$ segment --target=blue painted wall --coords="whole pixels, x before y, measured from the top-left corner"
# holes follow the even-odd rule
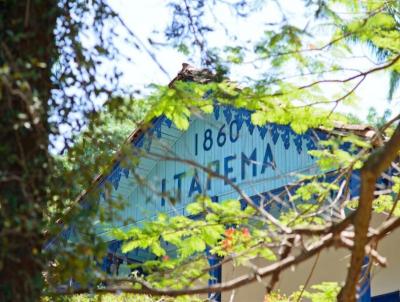
[[[207,175],[197,168],[180,161],[163,160],[162,156],[174,157],[195,162],[208,167],[230,179],[250,196],[281,187],[295,180],[297,174],[312,174],[318,171],[313,158],[308,154],[308,150],[315,149],[318,134],[311,130],[302,135],[295,134],[290,127],[272,124],[261,127],[255,126],[250,122],[250,112],[229,107],[216,107],[214,114],[199,116],[192,119],[189,129],[183,132],[178,130],[169,120],[160,117],[154,124],[154,128],[133,143],[134,148],[139,148],[149,154],[157,154],[161,156],[142,157],[138,166],[132,171],[118,164],[105,181],[112,183],[113,189],[111,196],[115,199],[122,198],[128,202],[124,210],[119,212],[113,226],[123,227],[123,220],[130,218],[139,224],[154,217],[161,211],[170,215],[185,214],[185,207],[200,193],[205,193],[212,197],[217,196],[219,201],[230,198],[238,198],[239,194],[221,179],[207,179]],[[98,226],[98,234],[107,238],[106,229]],[[174,205],[167,197],[160,196],[161,192],[178,200]]]
[[[111,172],[100,185],[100,205],[104,203],[106,195],[104,187],[108,184],[112,186],[111,198],[126,201],[126,208],[115,212],[115,218],[111,225],[95,224],[97,234],[110,242],[109,252],[116,252],[120,247],[120,243],[114,241],[107,232],[110,227],[128,228],[134,224],[138,225],[155,217],[161,212],[171,215],[185,215],[185,207],[200,193],[205,193],[219,201],[231,198],[240,198],[239,194],[221,179],[209,179],[203,171],[184,162],[191,161],[210,168],[230,179],[250,196],[277,190],[296,180],[296,174],[315,174],[318,170],[315,160],[307,151],[315,149],[319,138],[324,138],[327,134],[318,130],[310,130],[301,135],[294,133],[289,126],[271,124],[261,127],[254,126],[250,119],[250,112],[229,107],[221,107],[217,106],[213,114],[193,117],[189,129],[183,132],[177,129],[168,119],[161,117],[153,122],[153,127],[132,142],[132,153],[142,152],[143,155],[135,168],[124,160],[116,164]],[[127,257],[139,261],[148,259],[149,254],[139,249],[130,253]],[[368,283],[362,286],[367,289],[368,294],[362,297],[363,301],[370,301],[369,278]],[[182,160],[165,160],[165,156],[172,158],[178,157]],[[172,203],[167,195],[177,201]],[[220,276],[220,272],[215,271],[214,276]],[[358,181],[354,181],[354,186],[358,187]],[[128,219],[135,222],[126,223]]]

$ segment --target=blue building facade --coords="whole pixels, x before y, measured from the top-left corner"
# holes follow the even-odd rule
[[[100,192],[99,206],[106,201],[106,185],[112,185],[111,198],[117,200],[121,198],[126,201],[126,207],[118,212],[111,226],[126,230],[155,218],[160,213],[165,213],[171,216],[178,215],[187,215],[186,206],[195,199],[198,194],[206,194],[216,202],[232,198],[241,198],[235,190],[222,179],[211,178],[199,168],[188,162],[194,162],[207,167],[229,179],[256,202],[262,197],[277,194],[296,180],[298,175],[313,175],[320,172],[315,160],[308,152],[318,147],[318,141],[325,138],[330,134],[320,129],[311,129],[302,134],[295,133],[289,126],[273,124],[262,126],[255,126],[251,121],[251,114],[248,110],[216,105],[212,114],[192,117],[188,131],[180,131],[167,117],[160,117],[154,120],[149,128],[136,130],[130,137],[132,153],[141,158],[133,167],[122,158],[114,164],[112,171],[99,179],[96,185]],[[139,249],[125,254],[121,254],[121,242],[112,237],[109,226],[99,223],[95,225],[97,236],[109,242],[108,253],[102,263],[103,269],[109,273],[122,275],[128,272],[126,264],[145,261],[151,259],[152,255],[144,250]],[[360,290],[360,301],[400,301],[397,292],[372,298],[368,270],[364,269],[364,280]],[[210,283],[221,282],[223,274],[220,269],[210,271],[213,278]],[[281,211],[281,204],[272,202],[265,207],[273,214]],[[358,174],[354,174],[351,181],[351,189],[357,192],[359,185]],[[221,294],[213,296],[214,301],[221,301]],[[68,228],[62,236],[68,237],[72,229]],[[215,264],[220,260],[212,257],[210,264]]]

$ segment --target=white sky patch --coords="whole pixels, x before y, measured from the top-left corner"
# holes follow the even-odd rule
[[[133,1],[119,0],[112,0],[111,5],[116,10],[127,25],[156,56],[158,61],[168,73],[169,77],[163,73],[146,52],[137,50],[134,46],[122,41],[119,48],[126,56],[132,58],[132,62],[119,62],[119,67],[123,72],[122,83],[143,91],[144,87],[152,83],[166,85],[180,70],[182,62],[188,62],[198,66],[197,62],[185,56],[176,50],[166,47],[153,48],[147,40],[150,36],[154,36],[154,31],[162,32],[169,23],[171,16],[171,9],[167,7],[166,1],[160,0]],[[267,1],[267,5],[247,18],[243,18],[236,16],[230,12],[227,6],[221,5],[213,7],[213,16],[207,16],[211,22],[215,22],[214,17],[218,18],[221,24],[249,45],[261,36],[266,22],[275,22],[279,20],[280,14],[273,2]],[[398,91],[390,105],[387,101],[387,95],[389,80],[388,75],[382,72],[368,76],[356,91],[360,100],[356,107],[339,106],[338,110],[345,112],[350,112],[362,118],[366,116],[369,107],[375,107],[379,113],[383,113],[385,109],[389,107],[394,111],[399,108],[400,96]],[[304,26],[303,12],[305,12],[302,1],[279,1],[283,8],[288,11],[287,17],[298,26]],[[207,35],[209,45],[221,48],[229,44],[231,39],[220,25],[217,30]],[[366,70],[374,66],[372,62],[363,56],[370,57],[370,53],[366,47],[355,46],[360,54],[360,58],[353,58],[351,62],[352,66],[361,70]],[[253,76],[257,70],[249,64],[232,68],[231,79],[240,81],[240,77]],[[333,93],[333,85],[326,85],[327,94]],[[118,31],[124,38],[124,29],[118,27]],[[347,74],[343,73],[343,79]]]

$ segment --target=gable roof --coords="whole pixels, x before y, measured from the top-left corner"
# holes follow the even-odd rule
[[[174,79],[168,84],[169,89],[174,87],[175,82],[180,81],[197,82],[195,83],[205,84],[216,80],[217,76],[207,69],[198,69],[186,63],[182,63],[182,68]],[[333,130],[329,130],[325,128],[321,127],[317,130],[321,130],[330,134],[342,136],[348,135],[350,133],[355,134],[366,139],[373,139],[377,132],[374,127],[367,125],[351,125],[338,122],[335,122]],[[105,181],[124,156],[123,151],[118,151],[116,154],[108,172],[97,175],[88,188],[84,190],[78,195],[73,204],[76,204],[82,201],[92,190],[96,188],[104,181]],[[161,117],[158,117],[147,123],[142,122],[127,138],[123,144],[136,144],[144,135],[147,131],[151,130]],[[373,143],[374,146],[378,146],[382,144],[382,139],[378,137]],[[57,223],[63,224],[62,219],[58,219]]]

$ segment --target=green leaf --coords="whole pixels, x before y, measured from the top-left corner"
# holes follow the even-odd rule
[[[261,126],[265,124],[267,121],[267,117],[266,113],[259,111],[257,111],[251,115],[251,122],[255,125]]]
[[[204,210],[203,206],[197,202],[196,202],[189,204],[186,208],[189,214],[194,215],[196,215],[202,213]]]
[[[183,130],[187,130],[189,126],[189,122],[188,118],[180,114],[173,114],[172,119],[178,129]]]
[[[127,253],[139,247],[140,245],[140,241],[136,240],[131,240],[133,241],[124,242],[121,249],[123,253]]]
[[[155,254],[155,255],[159,257],[165,255],[166,255],[166,251],[163,249],[158,241],[154,241],[150,246],[151,252]]]
[[[201,231],[202,236],[204,240],[208,246],[214,246],[222,237],[222,235],[224,231],[224,227],[222,225],[218,225],[216,226],[207,226],[202,228]]]
[[[192,255],[197,252],[201,252],[205,251],[206,247],[206,245],[204,241],[197,236],[192,236],[183,241],[181,245],[181,248],[180,252],[182,257],[185,258]]]
[[[260,249],[258,254],[263,258],[269,261],[276,261],[277,259],[276,255],[268,248],[263,248],[261,249]]]
[[[112,229],[111,232],[111,234],[115,239],[120,240],[124,240],[128,239],[128,238],[127,234],[120,229]]]
[[[207,105],[205,105],[200,107],[203,112],[208,113],[212,113],[214,109],[213,105],[209,104]]]

